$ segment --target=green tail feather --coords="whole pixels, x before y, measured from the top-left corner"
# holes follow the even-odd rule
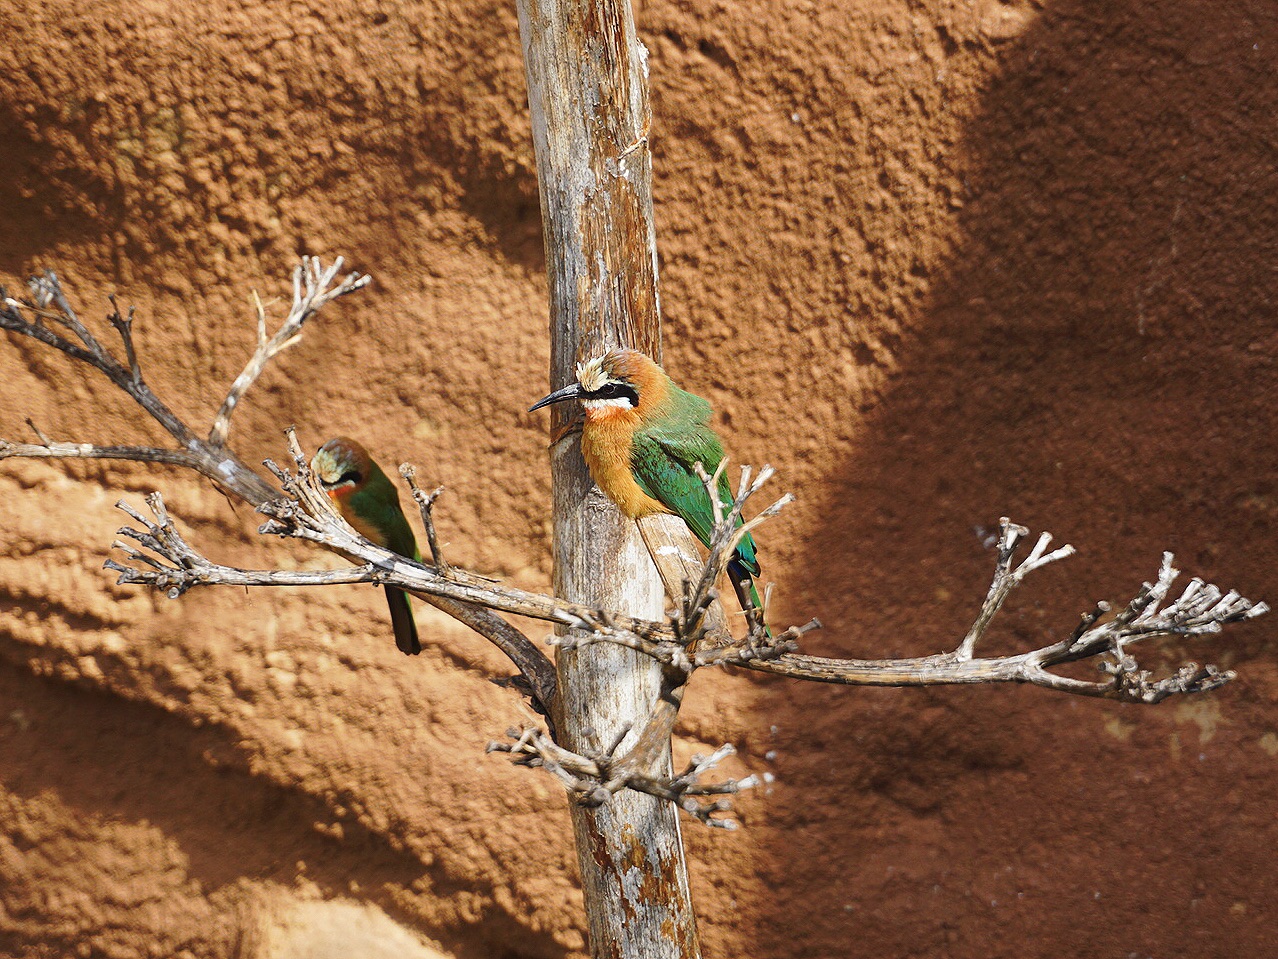
[[[397,588],[385,587],[397,648],[407,655],[415,655],[420,653],[422,648],[418,638],[415,622],[407,594]]]

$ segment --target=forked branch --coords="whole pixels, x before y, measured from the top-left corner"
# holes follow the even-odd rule
[[[1049,534],[1041,535],[1030,555],[1015,565],[1016,546],[1028,531],[1003,518],[993,582],[972,628],[952,652],[909,659],[887,660],[832,659],[794,654],[749,663],[749,668],[797,678],[849,685],[907,686],[1008,682],[1027,683],[1074,694],[1133,702],[1155,703],[1175,694],[1209,691],[1235,678],[1235,672],[1189,662],[1161,680],[1138,664],[1131,649],[1137,641],[1166,636],[1196,637],[1219,632],[1224,625],[1252,619],[1268,611],[1267,603],[1252,601],[1194,578],[1175,601],[1166,602],[1179,571],[1172,567],[1172,555],[1165,552],[1155,583],[1145,583],[1135,597],[1113,618],[1103,619],[1112,607],[1103,600],[1083,616],[1072,633],[1058,641],[1028,652],[1004,657],[974,657],[974,650],[1009,593],[1032,571],[1074,553],[1067,545],[1048,554]],[[1094,683],[1052,673],[1052,667],[1096,657],[1099,670],[1110,678]]]
[[[166,405],[145,381],[133,337],[134,310],[123,316],[113,296],[108,320],[120,338],[126,360],[122,364],[80,319],[70,303],[56,273],[50,271],[29,280],[29,298],[19,301],[0,288],[0,328],[34,339],[98,370],[132,399],[173,438],[174,446],[166,447],[55,442],[36,429],[40,444],[21,444],[0,440],[0,457],[113,459],[172,464],[194,469],[221,487],[256,505],[275,496],[272,486],[232,452],[204,441]],[[298,270],[313,268],[304,263]]]
[[[1027,574],[1051,563],[1074,555],[1075,549],[1069,544],[1047,554],[1052,535],[1044,531],[1028,556],[1016,566],[1012,565],[1020,538],[1029,535],[1029,529],[1012,523],[1005,517],[1000,522],[1000,536],[997,543],[997,557],[995,573],[980,613],[955,653],[956,658],[963,661],[971,660],[976,645],[1012,590],[1021,583]]]
[[[39,444],[12,443],[0,439],[0,457],[109,459],[168,464],[190,468],[258,508],[278,498],[279,492],[225,445],[232,413],[268,363],[300,338],[304,323],[331,301],[364,287],[370,278],[354,272],[337,281],[342,259],[325,268],[318,258],[305,257],[293,272],[293,301],[288,315],[275,335],[267,338],[265,311],[257,300],[258,342],[254,354],[230,388],[205,439],[183,422],[146,384],[133,338],[134,311],[122,314],[113,296],[107,319],[120,338],[125,358],[122,364],[77,316],[56,274],[49,272],[30,281],[30,297],[19,301],[0,288],[0,327],[50,346],[102,372],[165,429],[176,443],[169,447],[54,442],[28,420]],[[535,707],[548,714],[555,695],[553,669],[548,659],[517,630],[486,608],[468,605],[446,597],[428,597],[428,601],[505,650],[533,650],[521,667],[522,687],[531,693]],[[146,531],[158,543],[168,543],[174,557],[187,556],[187,576],[197,576],[202,567],[192,549],[184,550],[166,513],[157,527],[165,536]],[[162,564],[126,552],[130,559],[157,571]],[[183,590],[180,577],[164,588]]]
[[[434,503],[444,491],[444,486],[438,487],[429,494],[425,493],[416,483],[416,468],[410,464],[402,464],[399,472],[409,485],[414,501],[418,504],[430,551],[432,563],[442,576],[448,577],[450,568],[443,555],[434,521],[433,512]]]
[[[223,447],[229,435],[231,418],[240,400],[275,356],[300,341],[304,324],[327,303],[363,288],[372,280],[368,275],[350,273],[334,286],[332,285],[343,265],[343,259],[339,257],[326,269],[316,257],[305,257],[293,272],[293,301],[288,315],[274,335],[267,339],[265,310],[257,293],[253,294],[257,319],[258,344],[252,357],[232,385],[216,416],[207,441],[214,447]]]

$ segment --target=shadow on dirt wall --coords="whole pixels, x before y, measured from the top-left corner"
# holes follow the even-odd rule
[[[1011,49],[966,139],[968,187],[956,259],[933,282],[933,297],[893,379],[828,494],[828,527],[810,534],[808,563],[826,630],[807,644],[813,653],[861,657],[928,654],[957,644],[984,594],[994,559],[983,541],[1001,514],[1080,546],[1081,556],[1035,575],[1013,600],[990,650],[1026,649],[1062,635],[1096,599],[1127,600],[1156,571],[1162,549],[1175,550],[1180,568],[1256,598],[1278,598],[1274,536],[1278,513],[1275,360],[1278,356],[1278,84],[1278,10],[1256,2],[1229,10],[1188,0],[1130,0],[1115,4],[1051,3]],[[1274,759],[1257,744],[1273,722],[1272,624],[1262,620],[1210,641],[1166,643],[1143,654],[1147,667],[1192,659],[1239,666],[1241,681],[1208,697],[1149,708],[1078,699],[1033,689],[852,690],[782,681],[760,682],[758,712],[778,723],[780,832],[756,956],[859,955],[1034,956],[1082,955],[1257,956],[1272,954],[1278,922],[1263,906],[1276,892],[1272,870],[1253,851],[1276,842]],[[837,807],[811,807],[802,797],[812,789],[843,797]],[[795,953],[793,916],[805,916],[801,952]]]
[[[333,812],[322,802],[298,790],[284,788],[238,768],[236,742],[223,730],[211,727],[198,729],[153,707],[91,690],[32,677],[26,669],[0,661],[0,700],[5,706],[0,736],[0,788],[22,800],[50,793],[85,822],[150,826],[179,847],[187,862],[187,873],[207,896],[231,895],[239,879],[272,880],[291,887],[303,862],[306,877],[326,897],[349,895],[355,881],[361,898],[373,902],[410,927],[421,926],[420,918],[403,912],[391,892],[425,880],[434,895],[446,898],[466,890],[441,870],[424,865],[411,851],[399,849],[350,818],[343,821],[340,842],[319,833],[313,824],[333,821]],[[531,935],[510,917],[496,914],[458,928],[424,929],[457,957],[558,955],[563,951],[543,936]],[[33,943],[13,941],[9,946],[28,949]]]

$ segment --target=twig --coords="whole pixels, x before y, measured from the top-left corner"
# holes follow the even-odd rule
[[[444,487],[440,486],[427,495],[416,483],[416,468],[410,464],[400,464],[400,474],[408,482],[413,498],[418,504],[430,551],[432,563],[442,576],[449,577],[451,568],[444,557],[440,546],[432,512],[435,501],[444,491]]]
[[[132,335],[132,324],[135,314],[135,308],[131,305],[127,318],[123,317],[120,312],[114,294],[109,294],[108,299],[113,308],[112,313],[108,315],[108,319],[116,329],[120,336],[125,350],[132,381],[135,386],[141,384],[142,378]]]
[[[766,464],[753,480],[751,468],[743,465],[737,495],[726,512],[719,496],[718,485],[727,461],[725,456],[711,476],[700,462],[694,466],[707,490],[715,517],[708,557],[701,575],[691,592],[685,589],[683,610],[677,621],[682,640],[694,646],[700,642],[705,634],[705,613],[713,601],[714,585],[727,568],[743,538],[794,500],[788,492],[749,522],[739,523],[744,505],[776,472]],[[751,624],[752,631],[764,632],[761,622]]]
[[[304,257],[293,273],[293,302],[289,313],[277,332],[268,341],[265,336],[265,315],[260,301],[254,293],[258,317],[258,345],[248,363],[233,383],[216,416],[208,437],[208,443],[214,447],[223,447],[229,435],[231,418],[239,402],[274,357],[299,341],[304,323],[328,302],[365,287],[371,280],[370,276],[352,272],[330,289],[343,264],[343,259],[339,256],[330,267],[324,268],[317,257]]]
[[[955,653],[959,660],[971,660],[976,645],[1012,590],[1031,572],[1048,564],[1075,554],[1074,547],[1067,545],[1047,554],[1046,550],[1052,538],[1049,533],[1043,532],[1028,557],[1013,570],[1012,563],[1018,542],[1029,533],[1029,529],[1012,523],[1006,516],[1000,519],[1000,533],[995,573],[980,613]]]
[[[92,353],[101,354],[105,352],[100,343],[80,320],[68,300],[55,271],[49,270],[42,276],[32,278],[30,285],[42,317],[52,319],[71,330]],[[56,310],[48,311],[47,306],[53,306]]]
[[[45,448],[54,445],[50,439],[35,423],[31,417],[26,417],[25,421],[28,426],[42,443]]]
[[[41,433],[42,444],[21,444],[0,440],[0,460],[16,457],[31,458],[81,458],[123,460],[170,464],[200,470],[201,459],[191,451],[138,446],[97,446],[89,444],[54,443]]]

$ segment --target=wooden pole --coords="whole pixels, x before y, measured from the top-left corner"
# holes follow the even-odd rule
[[[576,363],[620,345],[637,348],[660,360],[660,321],[648,127],[650,117],[645,50],[637,40],[629,0],[517,0],[539,177],[550,293],[551,384],[554,389],[572,382]],[[677,814],[672,805],[625,789],[600,809],[571,808],[589,926],[591,955],[599,959],[687,959],[700,956]],[[634,522],[625,519],[592,483],[579,450],[579,433],[560,434],[577,410],[555,407],[551,461],[553,484],[555,587],[559,597],[607,609],[660,620],[664,606],[663,587]],[[559,730],[565,747],[584,754],[606,750],[630,727],[628,746],[652,711],[660,686],[660,670],[652,660],[611,644],[598,644],[559,655]]]

